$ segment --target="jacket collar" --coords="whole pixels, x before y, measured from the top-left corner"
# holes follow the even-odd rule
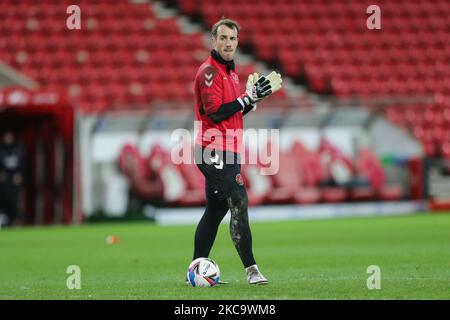
[[[211,52],[211,55],[213,59],[214,59],[221,64],[225,66],[226,66],[226,70],[227,74],[230,74],[230,70],[235,71],[235,65],[234,60],[228,61],[224,60],[217,51],[213,49]]]

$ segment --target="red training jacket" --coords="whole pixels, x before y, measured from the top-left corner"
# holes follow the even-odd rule
[[[217,111],[221,105],[235,100],[241,95],[238,75],[232,70],[227,74],[227,67],[216,60],[210,55],[203,64],[199,68],[195,78],[194,91],[196,119],[201,122],[201,127],[197,129],[196,144],[212,149],[229,151],[237,153],[241,151],[243,123],[243,117],[242,112],[237,112],[216,125],[208,115]]]

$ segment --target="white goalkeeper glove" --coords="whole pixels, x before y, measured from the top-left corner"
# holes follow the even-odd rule
[[[249,75],[246,88],[246,94],[251,98],[253,102],[257,102],[262,100],[266,98],[281,89],[282,79],[280,74],[274,71],[269,74],[270,75],[258,77],[260,76],[256,73]]]
[[[259,77],[257,73],[250,74],[247,81],[246,88],[246,92],[239,98],[244,110],[247,105],[253,105],[255,110],[258,102],[266,98],[281,89],[281,85],[282,81],[280,74],[273,71],[267,76],[263,76]]]
[[[272,71],[269,75],[265,77],[269,81],[271,89],[271,91],[270,95],[276,92],[281,89],[282,79],[280,74],[275,72],[276,71]]]
[[[250,97],[251,97],[252,102],[251,105],[253,106],[252,110],[256,110],[257,108],[257,101],[254,100],[257,100],[253,98],[254,85],[257,81],[259,78],[259,74],[255,72],[255,73],[249,75],[248,78],[246,86],[246,94]]]
[[[243,107],[242,112],[247,112],[251,109],[257,109],[257,102],[261,100],[261,98],[258,98],[257,93],[255,82],[259,79],[258,73],[254,73],[249,75],[246,85],[246,89],[245,93],[241,95],[238,99],[242,106]],[[269,90],[269,83],[267,80],[266,88],[264,88],[259,85],[260,89],[259,91],[261,96],[267,93],[263,90]]]

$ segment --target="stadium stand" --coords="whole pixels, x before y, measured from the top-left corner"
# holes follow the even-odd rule
[[[364,1],[321,1],[307,2],[288,0],[279,0],[275,7],[270,0],[262,0],[256,5],[235,0],[229,1],[218,9],[213,0],[202,1],[201,6],[194,0],[169,1],[172,5],[176,3],[185,14],[202,21],[209,27],[223,15],[241,21],[244,32],[241,40],[260,60],[278,64],[285,74],[307,85],[311,91],[318,93],[330,93],[339,98],[357,97],[361,99],[426,96],[430,96],[437,102],[425,105],[415,103],[410,106],[391,105],[386,108],[386,116],[395,123],[410,129],[416,138],[422,142],[426,155],[449,157],[450,133],[450,48],[448,38],[448,17],[450,13],[450,3],[446,0],[410,2],[406,0],[377,2],[382,8],[382,36],[366,28],[366,16],[360,13],[365,12],[368,4]]]
[[[132,193],[139,197],[147,199],[150,201],[155,201],[163,196],[162,182],[160,177],[152,168],[134,145],[127,144],[121,149],[118,161],[118,165],[120,170],[127,178],[130,182]]]
[[[422,144],[426,155],[430,157],[434,157],[441,156],[450,160],[450,155],[448,147],[450,140],[450,104],[440,103],[434,104],[404,105],[392,105],[387,107],[385,113],[386,118],[401,127],[410,129],[415,138],[419,140]]]
[[[42,88],[66,92],[80,105],[81,110],[92,113],[115,109],[146,108],[153,102],[192,102],[193,79],[198,66],[209,52],[203,40],[203,34],[198,32],[189,34],[183,33],[175,18],[157,19],[148,3],[131,3],[125,0],[116,1],[112,7],[108,1],[77,1],[83,13],[81,30],[68,30],[63,22],[68,18],[65,9],[72,1],[47,1],[39,2],[24,0],[18,2],[14,1],[3,1],[0,5],[1,32],[0,47],[0,59],[37,81]],[[247,74],[255,70],[254,65],[240,65],[240,73]],[[282,91],[278,96],[285,96]],[[243,87],[246,81],[241,81]]]
[[[256,56],[263,61],[277,61],[284,72],[292,78],[305,79],[312,91],[322,93],[329,91],[338,96],[344,97],[354,95],[363,97],[407,95],[450,94],[449,73],[448,16],[450,12],[450,3],[445,0],[411,2],[406,0],[396,1],[381,1],[377,4],[382,7],[382,38],[377,32],[373,32],[366,27],[366,15],[360,14],[366,12],[367,1],[324,1],[304,2],[289,0],[279,0],[275,6],[271,0],[258,1],[257,5],[236,0],[228,1],[218,9],[214,0],[202,1],[200,6],[196,0],[179,0],[178,3],[182,11],[193,16],[201,16],[208,28],[223,15],[241,21],[244,32],[241,41],[252,48]]]
[[[430,103],[390,104],[384,109],[384,116],[393,123],[408,130],[423,145],[426,156],[450,158],[450,49],[448,41],[448,21],[450,3],[445,0],[411,2],[406,0],[382,1],[382,31],[371,31],[366,28],[366,1],[319,0],[314,2],[281,0],[275,5],[270,0],[259,0],[257,4],[233,0],[218,4],[212,0],[167,0],[162,2],[179,9],[175,16],[159,17],[152,2],[118,0],[112,5],[106,0],[76,2],[82,9],[82,30],[67,30],[65,23],[67,6],[72,4],[70,0],[49,1],[5,0],[0,2],[0,60],[36,81],[41,89],[66,93],[80,112],[87,114],[100,114],[104,112],[131,110],[147,110],[155,106],[170,103],[192,108],[193,79],[199,65],[210,51],[204,38],[212,24],[223,16],[236,19],[242,26],[240,41],[244,53],[250,53],[255,60],[238,66],[242,88],[245,84],[244,76],[256,70],[256,62],[264,62],[278,69],[286,76],[308,89],[311,94],[324,94],[338,99],[357,98],[361,101],[410,97],[428,98]],[[353,158],[346,157],[337,147],[325,142],[314,150],[297,141],[280,155],[280,170],[277,175],[265,177],[254,173],[261,169],[261,164],[243,165],[242,175],[248,187],[250,204],[277,203],[305,203],[402,199],[404,191],[397,185],[388,184],[380,162],[371,150],[363,149]],[[117,163],[122,173],[128,177],[133,193],[148,201],[161,201],[174,205],[200,205],[204,203],[202,174],[188,165],[175,165],[168,160],[168,151],[159,145],[143,155],[134,144],[123,146]],[[188,16],[202,27],[202,31],[186,32],[179,23],[180,14]],[[282,105],[291,93],[281,89],[273,106]],[[348,181],[330,183],[333,174]],[[303,105],[309,102],[307,93],[297,102]],[[366,181],[361,185],[355,179]]]
[[[280,152],[279,170],[277,174],[268,176],[262,175],[260,169],[265,166],[258,161],[254,163],[247,161],[243,164],[242,174],[248,189],[249,202],[252,206],[262,204],[308,204],[322,202],[363,201],[376,200],[400,200],[404,195],[404,191],[399,184],[388,184],[380,161],[369,148],[361,148],[354,159],[347,158],[335,147],[328,140],[323,142],[318,150],[309,150],[297,139],[289,150]],[[155,145],[148,156],[141,155],[135,146],[127,145],[122,148],[118,163],[121,170],[129,179],[132,189],[138,197],[157,204],[159,199],[163,199],[165,203],[173,205],[187,205],[194,206],[204,204],[204,178],[200,171],[193,168],[194,164],[184,164],[174,165],[170,162],[169,151],[159,145]],[[246,149],[246,159],[251,159],[250,152]]]

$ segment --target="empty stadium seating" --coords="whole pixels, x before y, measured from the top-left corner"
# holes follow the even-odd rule
[[[69,30],[66,26],[66,20],[69,16],[65,9],[74,2],[65,0],[43,1],[19,0],[21,1],[1,1],[0,8],[0,59],[21,71],[36,81],[41,87],[67,93],[81,110],[92,113],[106,110],[146,108],[153,102],[193,102],[193,80],[198,67],[208,54],[209,49],[204,42],[202,32],[185,34],[178,24],[176,17],[161,19],[154,15],[151,3],[131,3],[127,0],[117,0],[112,6],[110,1],[94,1],[82,0],[76,2],[81,10],[81,30]],[[254,70],[254,66],[250,64],[238,65],[238,73],[243,77]],[[281,92],[276,96],[283,97]],[[241,81],[243,87],[246,81]]]
[[[199,3],[194,0],[178,0],[179,7],[185,13],[194,17],[202,16],[208,28],[222,16],[238,20],[242,26],[241,41],[253,48],[256,56],[261,60],[278,63],[284,74],[307,84],[312,91],[319,93],[331,93],[340,98],[357,97],[361,99],[428,97],[437,103],[386,107],[386,116],[396,124],[410,129],[418,140],[422,142],[427,156],[449,156],[448,143],[450,139],[450,54],[448,20],[450,13],[450,2],[443,0],[430,1],[422,0],[411,2],[407,0],[376,2],[381,10],[381,30],[369,30],[366,24],[368,3],[362,0],[354,1],[327,0],[307,1],[281,0],[274,5],[271,0],[262,0],[246,3],[236,0],[231,0],[217,8],[214,0],[206,0]]]
[[[385,115],[388,120],[399,126],[409,129],[411,133],[422,145],[426,156],[433,157],[437,157],[441,156],[445,158],[450,159],[448,151],[448,144],[450,141],[450,104],[448,101],[443,103],[427,104],[401,105],[390,105],[385,110]]]
[[[161,178],[151,169],[146,160],[140,153],[138,149],[133,145],[127,144],[123,146],[118,159],[118,166],[121,172],[129,181],[132,193],[139,198],[144,198],[150,201],[156,201],[162,197],[163,193],[163,187]]]
[[[313,93],[331,93],[340,98],[427,97],[431,103],[391,104],[385,110],[385,118],[406,129],[422,143],[427,157],[441,156],[450,159],[450,49],[448,39],[448,20],[450,4],[447,0],[382,1],[378,3],[382,9],[382,30],[367,30],[367,2],[330,0],[305,1],[283,0],[278,1],[260,0],[249,2],[230,0],[221,3],[211,0],[166,0],[177,5],[182,13],[201,20],[205,33],[222,15],[235,19],[242,25],[241,44],[253,51],[256,59],[277,65],[283,74],[305,83]],[[148,107],[152,102],[193,103],[193,79],[199,65],[208,55],[209,49],[201,32],[185,33],[178,23],[178,17],[158,18],[151,3],[131,3],[127,0],[107,1],[78,0],[82,15],[81,30],[70,30],[66,27],[67,7],[73,4],[71,0],[2,0],[0,4],[0,59],[32,78],[43,88],[66,92],[81,110],[88,113]],[[375,156],[369,152],[361,153],[357,159],[345,159],[330,149],[309,150],[297,142],[292,149],[280,153],[280,170],[277,175],[264,177],[254,173],[261,169],[261,164],[243,165],[242,174],[248,189],[250,203],[254,205],[265,203],[305,203],[400,199],[403,194],[399,186],[386,184],[382,168]],[[174,205],[196,205],[204,203],[203,177],[190,165],[173,165],[168,160],[166,151],[155,147],[149,155],[142,156],[132,145],[122,150],[118,165],[131,182],[133,192],[146,199],[161,199]],[[367,181],[367,185],[328,185],[332,169],[348,173],[352,178],[361,174]],[[255,64],[237,65],[243,90],[246,75],[256,69]],[[273,99],[285,100],[288,93],[282,89]],[[305,94],[298,103],[304,105],[308,98]],[[326,152],[334,163],[323,161]]]
[[[412,2],[406,0],[377,2],[381,9],[381,30],[369,30],[366,26],[366,20],[370,15],[365,13],[368,6],[367,1],[331,1],[327,0],[307,1],[279,0],[275,6],[272,0],[261,0],[247,3],[237,0],[230,0],[218,7],[215,0],[202,1],[200,5],[196,0],[178,0],[180,7],[186,14],[202,16],[209,27],[222,16],[233,18],[240,22],[242,26],[241,41],[253,47],[258,58],[267,61],[277,61],[285,73],[293,78],[304,77],[313,91],[321,93],[331,90],[336,96],[345,97],[356,95],[360,97],[422,95],[439,93],[450,95],[450,75],[449,70],[450,48],[448,44],[448,17],[450,13],[450,3],[446,0],[438,0],[431,2],[424,0]]]
[[[282,0],[275,5],[270,1],[262,0],[249,4],[231,0],[218,7],[214,1],[178,0],[182,13],[204,17],[206,30],[223,15],[236,19],[242,24],[241,43],[252,46],[256,57],[265,61],[278,63],[286,76],[305,79],[311,90],[320,93],[331,92],[341,97],[407,96],[441,94],[448,97],[450,88],[448,32],[447,18],[450,12],[450,4],[445,0],[436,0],[431,4],[424,0],[413,4],[408,1],[382,1],[382,30],[368,30],[366,26],[366,1],[317,1],[313,2]],[[130,3],[126,0],[116,1],[113,6],[107,1],[78,1],[82,11],[82,30],[68,30],[66,26],[67,7],[72,4],[70,0],[42,1],[21,0],[17,1],[3,1],[0,5],[0,58],[36,80],[42,87],[65,91],[80,103],[84,110],[94,112],[109,108],[121,108],[127,104],[140,106],[155,101],[192,101],[192,77],[208,50],[201,33],[185,34],[174,18],[160,19],[154,14],[150,3]],[[239,70],[243,76],[255,68],[251,65]],[[287,94],[282,90],[277,96],[283,99]]]
[[[290,149],[281,151],[279,157],[279,170],[273,175],[263,175],[261,170],[265,167],[256,156],[251,156],[248,148],[242,166],[242,173],[247,190],[250,205],[271,204],[310,204],[323,202],[332,203],[347,201],[391,200],[400,200],[404,195],[404,191],[400,185],[387,183],[383,169],[377,157],[367,148],[361,149],[354,160],[347,158],[340,153],[338,149],[325,140],[317,151],[306,148],[300,141],[295,141]],[[127,145],[123,147],[118,162],[122,172],[128,177],[132,191],[140,198],[150,202],[173,206],[191,206],[204,205],[206,200],[204,191],[205,179],[195,164],[182,163],[175,165],[170,161],[169,151],[156,144],[152,148],[148,155],[143,155],[133,146]],[[335,170],[330,168],[338,165],[344,165],[350,170],[347,182],[340,180]],[[255,163],[249,159],[257,159]]]

